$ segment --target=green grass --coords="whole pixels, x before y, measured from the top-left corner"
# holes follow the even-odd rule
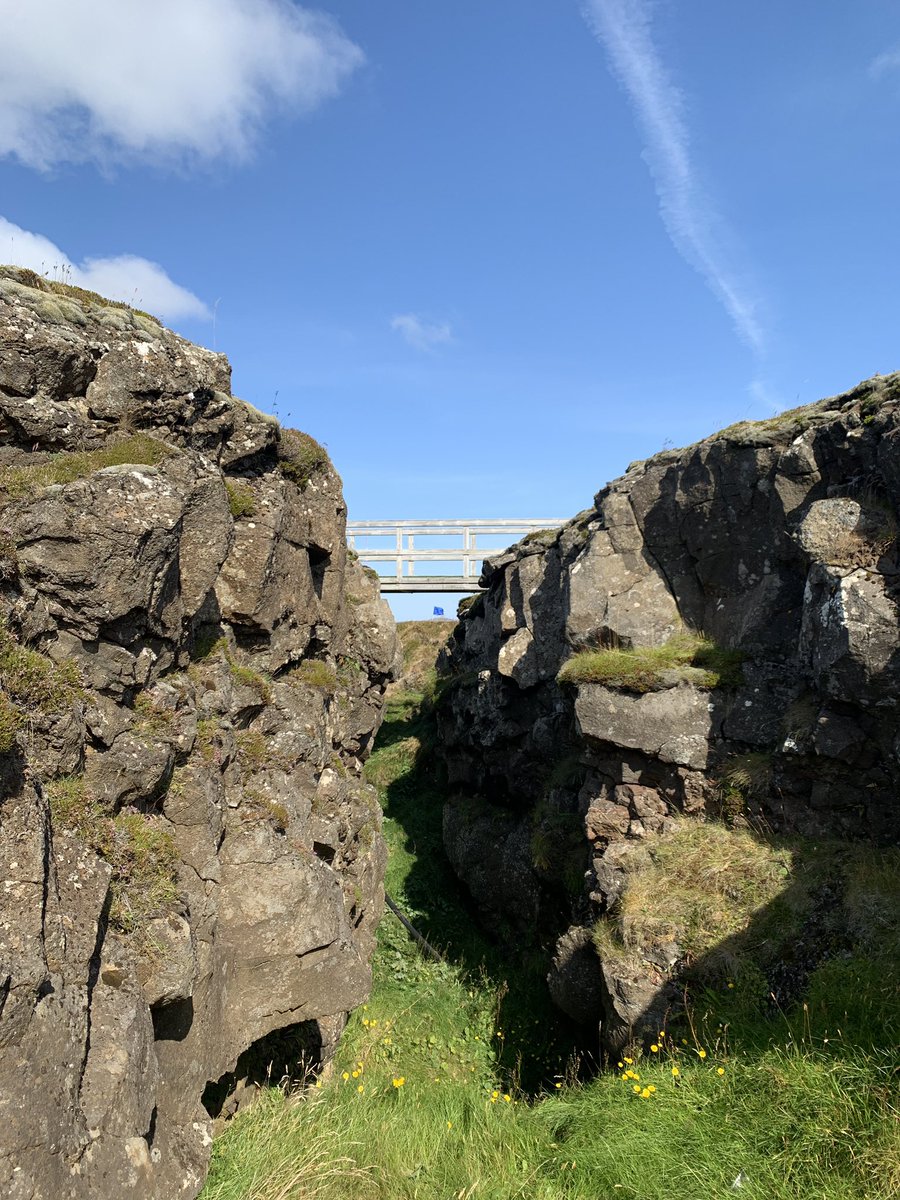
[[[115,441],[97,450],[78,452],[64,452],[52,455],[43,461],[30,465],[0,467],[0,491],[11,499],[26,498],[53,484],[66,484],[107,467],[122,465],[157,465],[174,452],[169,446],[146,434],[139,434]]]
[[[138,953],[152,951],[146,934],[150,920],[174,910],[178,903],[177,878],[178,855],[172,837],[159,819],[149,814],[126,810],[116,813],[96,799],[81,776],[68,776],[51,781],[46,788],[54,830],[73,832],[112,868],[110,922],[115,929],[131,937]]]
[[[737,686],[742,678],[740,652],[720,647],[707,638],[695,634],[681,633],[673,636],[660,646],[588,650],[577,653],[564,664],[557,677],[560,683],[598,683],[642,694],[663,685],[667,680],[689,682],[700,688],[710,689],[722,686]]]
[[[389,845],[388,890],[447,959],[437,963],[422,956],[391,913],[380,923],[370,1003],[351,1016],[332,1074],[304,1091],[268,1090],[217,1139],[203,1200],[539,1200],[708,1200],[733,1194],[758,1200],[887,1200],[900,1194],[900,1128],[896,1075],[900,1067],[900,1006],[896,960],[878,953],[897,924],[896,860],[859,855],[852,891],[859,925],[878,929],[862,957],[833,960],[812,975],[806,1004],[773,1018],[752,980],[694,987],[686,1016],[672,1020],[655,1043],[589,1080],[579,1079],[567,1042],[552,1035],[563,1024],[553,1008],[542,1008],[536,971],[519,973],[502,946],[487,944],[474,926],[440,848],[440,813],[444,787],[429,750],[434,734],[430,714],[408,693],[393,697],[367,773],[379,788],[386,811],[385,832]],[[790,881],[780,874],[793,860],[757,846],[748,912]],[[719,892],[727,890],[729,875],[749,873],[742,863],[716,850]],[[706,855],[697,848],[691,868],[703,867]]]
[[[254,492],[248,484],[240,481],[225,479],[225,485],[230,511],[233,518],[238,519],[252,517],[256,512],[256,504]]]
[[[16,266],[5,265],[0,267],[0,273],[17,279],[22,285],[61,296],[79,302],[83,309],[93,305],[105,308],[115,308],[125,310],[147,319],[161,326],[160,320],[156,317],[124,302],[112,300],[91,290],[57,280],[51,280],[30,269]]]
[[[36,711],[50,715],[62,713],[84,697],[78,667],[69,659],[59,665],[45,655],[21,644],[9,630],[4,622],[0,620],[0,753],[8,753],[15,746],[18,733],[27,726],[28,715]]]
[[[279,459],[279,468],[282,474],[303,491],[315,474],[330,466],[330,460],[326,450],[307,433],[283,427],[278,447]]]

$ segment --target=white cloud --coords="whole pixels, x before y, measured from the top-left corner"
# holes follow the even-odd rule
[[[871,63],[869,67],[869,72],[873,78],[878,78],[888,72],[895,70],[900,69],[900,47],[895,47],[894,49],[884,52],[876,57]]]
[[[409,313],[394,316],[391,321],[391,328],[400,333],[411,346],[422,351],[430,351],[439,345],[453,342],[451,326],[446,322],[438,324],[427,322],[415,314]]]
[[[306,112],[337,93],[346,78],[364,60],[361,52],[330,18],[303,8],[289,0],[76,0],[0,0],[0,155],[13,155],[32,167],[45,168],[62,161],[151,159],[241,157],[248,155],[263,117],[272,109]]]
[[[731,236],[700,181],[690,153],[690,139],[683,96],[670,77],[653,41],[649,0],[584,0],[582,11],[593,32],[608,52],[613,72],[631,100],[646,141],[645,158],[653,175],[664,225],[677,251],[698,271],[729,314],[739,336],[757,352],[763,350],[764,332],[757,315],[760,302],[730,263],[726,248]]]
[[[132,255],[122,255],[106,258],[89,258],[77,265],[58,247],[46,237],[23,229],[0,216],[0,261],[30,268],[48,278],[61,280],[99,293],[111,299],[117,299],[168,320],[184,318],[208,318],[210,314],[206,305],[194,294],[172,281],[162,267],[146,259]]]

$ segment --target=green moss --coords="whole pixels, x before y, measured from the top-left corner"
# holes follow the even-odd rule
[[[0,620],[0,691],[6,695],[7,731],[15,722],[9,706],[16,703],[27,713],[37,710],[47,714],[58,714],[70,708],[72,704],[83,699],[84,693],[77,666],[71,659],[58,664],[45,655],[24,646],[14,637],[4,623]]]
[[[324,661],[316,659],[305,659],[285,677],[287,682],[316,688],[329,696],[334,695],[338,682],[337,673],[334,667]]]
[[[33,496],[43,488],[56,484],[66,484],[107,467],[123,465],[157,465],[174,452],[172,448],[146,434],[138,434],[114,442],[100,449],[92,451],[58,453],[35,465],[9,466],[0,469],[0,491],[12,499]]]
[[[79,304],[82,312],[92,306],[108,309],[120,309],[151,322],[154,326],[161,327],[159,319],[152,315],[121,301],[112,300],[93,291],[60,281],[47,279],[31,269],[8,265],[0,267],[0,273],[15,279],[24,286],[40,291],[53,293],[57,296]]]
[[[226,660],[233,679],[239,686],[246,687],[256,692],[261,702],[267,704],[271,702],[271,688],[269,679],[260,672],[251,667],[240,663],[228,654]]]
[[[290,815],[287,809],[281,802],[273,800],[260,791],[247,788],[244,792],[239,812],[242,820],[250,822],[270,822],[280,832],[286,832],[290,822]]]
[[[661,646],[589,650],[577,653],[565,663],[558,675],[559,683],[597,683],[639,693],[650,691],[660,686],[668,673],[674,673],[676,681],[680,679],[705,689],[738,686],[742,680],[740,651],[723,649],[701,635],[682,633],[674,636]]]
[[[252,517],[256,512],[256,504],[254,492],[248,484],[233,480],[226,480],[225,485],[231,514],[233,518],[238,519]]]
[[[303,491],[315,474],[330,465],[330,460],[325,449],[309,435],[300,431],[291,429],[282,429],[278,449],[280,472]]]
[[[136,937],[140,949],[149,921],[175,909],[178,903],[177,872],[179,857],[172,837],[159,817],[129,810],[115,814],[95,797],[81,775],[58,778],[45,786],[54,830],[73,832],[112,867],[110,922],[119,931]]]

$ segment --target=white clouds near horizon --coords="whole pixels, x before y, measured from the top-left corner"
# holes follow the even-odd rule
[[[646,0],[582,0],[582,12],[590,28],[607,51],[614,75],[629,97],[646,141],[644,155],[654,180],[663,224],[676,249],[700,274],[729,315],[740,338],[759,354],[764,350],[764,331],[758,316],[759,300],[731,264],[725,248],[730,236],[700,180],[692,158],[683,95],[672,80],[654,42],[651,24],[651,4]]]
[[[0,155],[12,155],[28,166],[45,169],[63,161],[204,160],[247,157],[265,117],[274,110],[308,112],[336,93],[365,57],[331,19],[285,0],[63,0],[0,0]]]
[[[54,243],[42,235],[25,230],[0,216],[0,261],[30,268],[37,272],[99,293],[111,299],[120,300],[167,320],[190,318],[207,319],[210,315],[208,307],[191,292],[173,281],[161,266],[144,258],[129,254],[103,258],[87,258],[80,264],[75,263]]]
[[[436,323],[429,322],[412,313],[395,315],[390,323],[392,329],[401,334],[408,344],[421,351],[428,352],[443,344],[447,344],[453,341],[452,329],[448,322]]]

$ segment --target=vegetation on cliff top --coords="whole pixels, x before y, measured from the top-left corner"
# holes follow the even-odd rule
[[[7,466],[0,468],[0,491],[12,499],[32,496],[43,488],[56,484],[66,484],[107,467],[126,465],[156,465],[174,453],[173,449],[157,439],[146,434],[136,434],[110,443],[96,450],[56,453],[32,464]]]
[[[559,683],[597,683],[639,693],[650,691],[671,682],[687,681],[700,688],[711,689],[722,686],[735,686],[740,683],[742,655],[739,651],[724,649],[701,635],[684,632],[674,635],[661,645],[626,648],[614,647],[580,651],[572,656],[563,666],[558,675]]]
[[[618,1195],[629,1200],[701,1200],[728,1195],[738,1179],[742,1195],[755,1200],[883,1200],[900,1194],[900,1141],[895,1074],[900,1067],[900,1004],[894,943],[899,903],[890,908],[890,871],[878,873],[881,901],[870,905],[877,944],[873,959],[838,957],[812,973],[804,1002],[775,1017],[752,975],[693,989],[685,1016],[661,1026],[658,1038],[585,1083],[566,1047],[551,1038],[562,1021],[511,978],[512,1005],[496,968],[507,969],[501,949],[486,942],[474,927],[442,852],[440,826],[443,788],[428,754],[434,726],[418,695],[394,696],[367,772],[382,792],[390,854],[387,888],[446,955],[444,962],[426,959],[390,913],[379,928],[373,993],[367,1006],[352,1015],[332,1073],[305,1092],[265,1091],[254,1108],[238,1116],[216,1142],[204,1200],[346,1200],[514,1200],[590,1200]],[[720,894],[751,860],[746,909],[751,914],[768,899],[773,907],[792,884],[793,859],[745,831],[718,857]],[[847,888],[872,898],[874,881],[859,879]],[[646,897],[654,906],[666,905],[663,892]],[[494,970],[475,967],[485,952]]]

